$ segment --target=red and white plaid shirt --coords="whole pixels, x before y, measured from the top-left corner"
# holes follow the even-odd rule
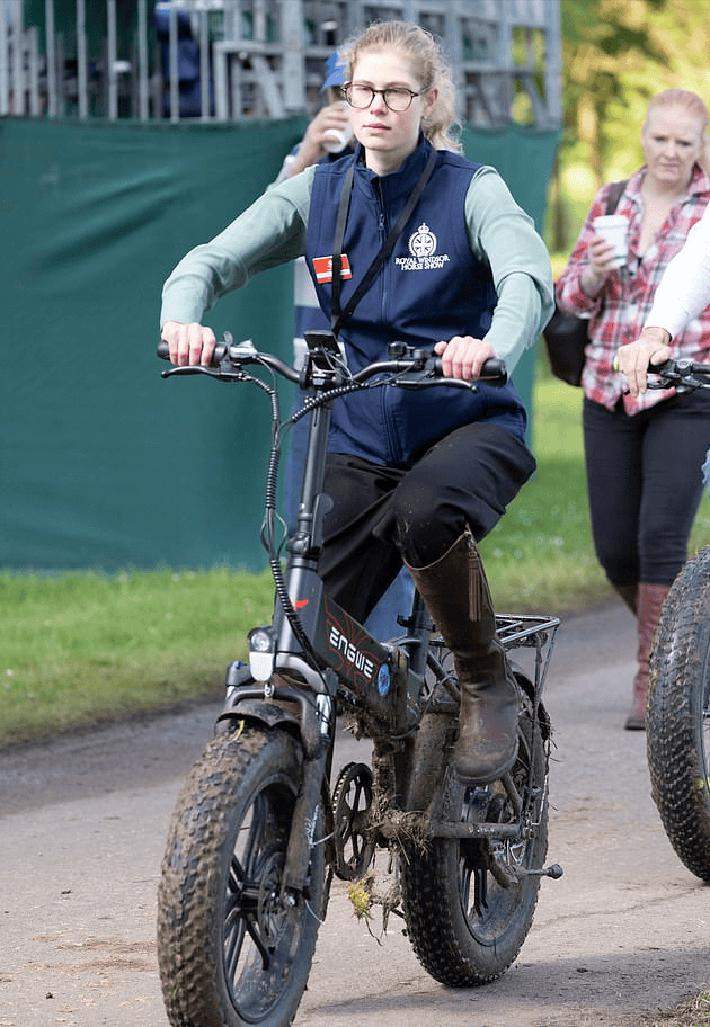
[[[669,262],[682,247],[691,228],[701,218],[710,198],[710,179],[696,163],[687,195],[674,205],[661,229],[641,261],[638,253],[640,232],[644,206],[641,188],[645,175],[645,166],[630,178],[616,211],[630,220],[628,266],[610,274],[600,295],[592,299],[581,289],[581,272],[588,265],[587,248],[594,233],[593,218],[606,213],[606,201],[611,186],[605,185],[596,196],[566,268],[557,284],[557,301],[561,308],[576,314],[590,316],[583,384],[585,395],[590,399],[612,410],[622,395],[626,413],[632,415],[674,394],[675,390],[651,391],[635,399],[623,393],[624,381],[621,374],[612,370],[613,359],[619,347],[637,339],[650,311],[656,289]],[[706,309],[699,317],[690,322],[684,332],[673,339],[671,346],[674,358],[685,357],[702,363],[710,360],[710,309]]]

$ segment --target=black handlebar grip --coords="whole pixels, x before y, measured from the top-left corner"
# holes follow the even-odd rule
[[[498,358],[490,358],[484,362],[481,373],[482,377],[486,377],[497,378],[501,380],[501,384],[506,384],[508,380],[507,368],[505,362]]]
[[[496,379],[498,384],[506,384],[508,379],[506,366],[504,361],[498,358],[489,358],[482,364],[480,379]],[[443,366],[441,357],[435,357],[435,373],[442,376]]]
[[[218,366],[227,351],[227,346],[219,343],[215,348],[210,366]],[[157,350],[157,357],[164,360],[170,360],[169,344],[165,341],[161,340],[158,345]]]

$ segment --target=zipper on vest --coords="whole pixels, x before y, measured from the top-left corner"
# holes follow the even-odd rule
[[[379,210],[378,225],[380,237],[380,248],[382,248],[386,239],[387,227],[381,181],[378,179],[375,180],[375,193]],[[385,322],[385,285],[386,263],[381,270],[381,320],[384,325]]]
[[[390,392],[388,387],[384,386],[381,391],[381,408],[388,449],[388,462],[393,463],[397,462],[397,455],[395,451],[390,404]],[[381,182],[375,179],[374,190],[378,208],[379,247],[383,247],[387,234],[387,224],[384,207],[384,202]],[[385,286],[386,262],[380,272],[381,280],[380,288],[381,304],[381,323],[385,326]]]

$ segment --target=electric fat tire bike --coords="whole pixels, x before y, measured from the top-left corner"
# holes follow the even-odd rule
[[[435,980],[457,988],[478,985],[497,979],[515,959],[530,929],[542,875],[560,877],[559,866],[546,867],[550,723],[541,698],[559,620],[553,617],[498,616],[497,631],[505,650],[528,649],[529,672],[513,667],[519,690],[518,754],[513,769],[491,784],[471,786],[457,779],[448,763],[457,732],[459,693],[452,657],[416,593],[409,614],[398,619],[403,633],[385,644],[376,640],[326,593],[317,573],[324,517],[332,503],[323,488],[330,409],[339,397],[366,388],[477,388],[475,383],[441,377],[441,362],[428,351],[393,342],[387,359],[350,374],[331,332],[307,333],[308,357],[300,372],[246,343],[233,346],[230,336],[216,349],[212,367],[173,367],[164,376],[203,375],[225,382],[256,384],[272,402],[273,429],[262,536],[275,582],[274,621],[249,632],[249,663],[233,662],[226,673],[226,700],[213,736],[184,784],[171,821],[159,888],[158,951],[164,1001],[172,1027],[257,1024],[278,1027],[292,1022],[308,980],[320,924],[325,920],[332,877],[369,887],[376,848],[388,850],[393,882],[387,908],[403,916],[416,956]],[[303,416],[311,419],[298,525],[288,540],[277,541],[276,478],[283,430]],[[337,720],[343,716],[357,736],[373,740],[372,766],[357,761],[342,767],[332,792],[329,786]],[[302,408],[281,424],[275,375],[296,383],[308,394]],[[502,384],[507,378],[503,363],[492,360],[484,365],[481,380]],[[251,366],[269,374],[271,382],[246,370]]]
[[[687,563],[674,582],[664,604],[650,661],[650,682],[646,723],[648,758],[653,796],[666,833],[678,856],[690,871],[706,882],[710,882],[710,547],[705,547]],[[684,360],[668,362],[658,369],[658,380],[648,384],[652,388],[676,387],[681,392],[701,388],[710,389],[710,366]]]

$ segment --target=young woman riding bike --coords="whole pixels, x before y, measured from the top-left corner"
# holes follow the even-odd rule
[[[550,258],[529,217],[517,206],[497,172],[465,159],[452,135],[454,96],[450,73],[432,36],[413,24],[391,22],[370,26],[344,53],[349,75],[344,94],[350,106],[357,147],[354,155],[312,167],[270,189],[214,240],[191,251],[175,268],[164,287],[161,331],[174,365],[209,364],[215,344],[214,333],[200,322],[217,297],[244,284],[253,273],[305,255],[323,310],[343,344],[351,372],[387,355],[389,343],[397,339],[441,355],[445,376],[474,380],[486,359],[497,355],[511,371],[525,348],[533,343],[553,310]],[[333,413],[325,488],[335,504],[326,518],[319,573],[329,594],[361,623],[405,563],[453,655],[461,689],[460,731],[454,754],[454,768],[464,780],[484,783],[500,777],[515,761],[518,701],[516,685],[496,636],[494,611],[477,544],[491,529],[536,467],[524,440],[526,414],[513,384],[495,389],[481,384],[475,394],[455,389],[361,391],[340,400]]]

